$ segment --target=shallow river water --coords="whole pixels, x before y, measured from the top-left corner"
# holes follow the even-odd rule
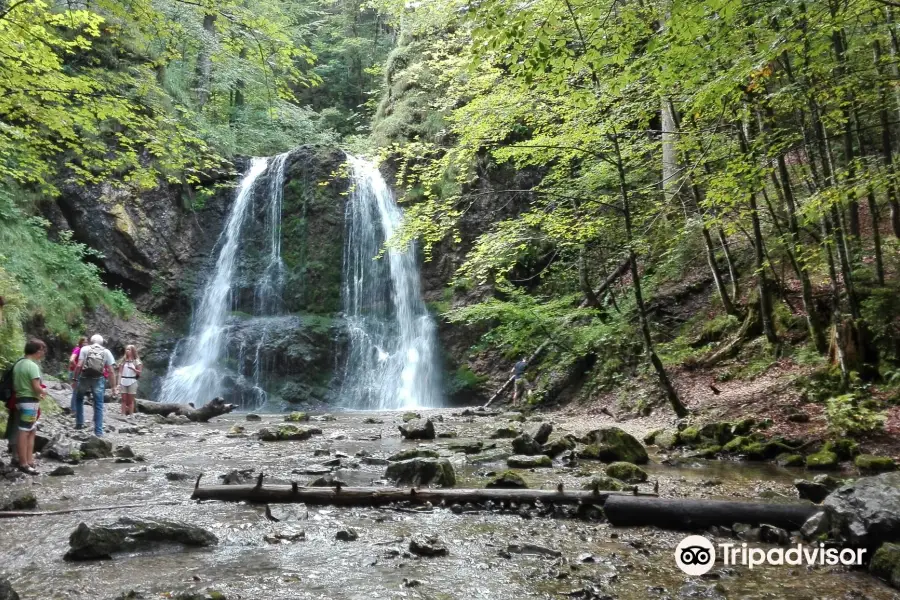
[[[217,476],[235,469],[258,469],[277,480],[307,482],[315,476],[291,474],[293,470],[318,465],[340,451],[352,457],[362,451],[381,458],[417,443],[400,441],[398,413],[341,413],[333,421],[316,423],[324,433],[306,442],[259,443],[252,435],[258,428],[283,421],[279,415],[264,415],[262,422],[246,422],[243,415],[228,415],[209,424],[161,425],[140,414],[129,423],[150,430],[143,435],[114,432],[108,437],[116,446],[127,444],[147,462],[121,465],[109,459],[77,465],[75,477],[37,477],[35,491],[42,510],[170,501],[178,505],[5,520],[0,521],[0,574],[8,576],[23,599],[112,598],[134,589],[153,599],[186,590],[216,590],[229,599],[371,599],[376,598],[469,599],[612,598],[639,600],[674,598],[789,598],[793,600],[829,598],[897,598],[899,594],[865,574],[832,567],[726,567],[720,564],[704,577],[689,577],[676,568],[672,552],[685,534],[646,528],[614,528],[605,523],[481,512],[457,515],[443,508],[416,514],[388,509],[308,507],[308,520],[278,524],[266,519],[263,506],[189,501],[196,474],[203,473],[204,483],[217,483]],[[178,519],[206,527],[217,535],[221,543],[210,549],[188,550],[167,548],[88,563],[63,562],[69,535],[79,522],[104,522],[124,515]],[[647,491],[658,480],[660,496],[722,498],[797,497],[790,482],[803,471],[725,462],[693,461],[675,468],[661,465],[653,459]],[[444,416],[437,432],[454,430],[459,437],[420,444],[447,454],[457,469],[459,487],[483,487],[489,472],[504,470],[502,461],[473,465],[461,454],[450,454],[446,445],[468,439],[485,439],[508,419],[453,416],[453,410],[427,412]],[[584,461],[575,469],[556,468],[521,472],[532,487],[581,486],[601,465]],[[447,557],[419,558],[406,554],[411,535],[438,535],[450,551]],[[353,485],[368,485],[383,478],[384,466],[364,465],[335,471],[336,477]],[[560,552],[562,557],[506,553],[508,544],[535,544]],[[263,537],[287,530],[305,530],[307,540],[271,545]],[[550,415],[557,432],[579,432],[589,425]],[[349,526],[359,532],[357,542],[335,541],[335,532]],[[225,437],[234,424],[244,426],[250,438]],[[175,470],[192,474],[188,480],[170,482],[164,474]],[[124,421],[110,413],[109,424],[122,429]],[[496,440],[499,450],[509,449],[509,440]],[[312,456],[315,449],[331,451],[332,456]],[[372,416],[384,423],[364,424]],[[56,465],[46,461],[45,472]]]

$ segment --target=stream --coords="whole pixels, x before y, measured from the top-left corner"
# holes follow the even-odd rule
[[[306,442],[258,442],[252,434],[261,427],[283,422],[282,415],[263,415],[260,422],[248,422],[243,414],[226,415],[208,424],[168,425],[142,414],[123,419],[113,407],[106,417],[115,430],[107,436],[115,446],[128,445],[146,461],[122,465],[111,459],[84,462],[68,477],[39,476],[33,481],[41,510],[176,500],[177,505],[4,520],[0,526],[1,573],[8,577],[23,599],[114,598],[133,589],[151,598],[186,590],[215,590],[229,599],[351,599],[392,598],[465,599],[614,598],[633,600],[692,598],[890,599],[898,594],[870,576],[840,567],[726,567],[720,564],[704,577],[689,577],[676,568],[672,551],[685,534],[648,528],[614,528],[605,523],[474,511],[459,514],[440,508],[418,514],[389,509],[308,507],[308,520],[276,523],[266,519],[263,506],[211,502],[198,504],[188,499],[198,473],[208,485],[230,470],[262,469],[270,480],[309,482],[317,476],[291,473],[346,454],[333,476],[352,485],[370,485],[382,479],[385,466],[364,464],[356,454],[379,458],[418,445],[399,438],[400,412],[337,412],[331,420],[313,423],[324,431]],[[119,555],[113,560],[78,563],[63,562],[69,535],[79,522],[104,522],[125,515],[183,520],[207,528],[219,537],[219,545],[209,549],[162,548],[154,552]],[[675,467],[664,466],[651,456],[649,485],[658,480],[660,496],[734,499],[797,498],[791,482],[804,471],[759,464],[697,460]],[[491,473],[506,469],[502,459],[472,465],[464,454],[451,454],[446,446],[473,439],[486,440],[497,427],[508,425],[508,417],[462,417],[457,409],[418,411],[436,418],[437,433],[452,431],[459,437],[418,444],[439,451],[453,462],[460,487],[483,487]],[[581,487],[602,465],[583,460],[577,467],[519,471],[532,487]],[[410,536],[436,534],[449,550],[449,557],[420,558],[407,553]],[[557,433],[580,433],[610,423],[552,414],[542,417],[554,424]],[[507,553],[508,544],[534,544],[560,552],[562,557]],[[269,544],[265,535],[305,530],[306,541]],[[335,541],[335,532],[348,526],[360,533],[357,542]],[[497,441],[497,457],[509,451],[510,439]],[[226,437],[234,426],[244,427],[247,437]],[[187,479],[170,482],[166,473],[185,472]],[[43,460],[44,473],[57,465]]]

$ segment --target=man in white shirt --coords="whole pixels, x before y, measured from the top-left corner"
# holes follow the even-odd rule
[[[104,396],[106,383],[105,377],[109,376],[110,386],[115,390],[116,382],[115,361],[111,352],[103,346],[104,341],[102,336],[96,334],[90,339],[91,344],[82,348],[79,354],[75,375],[78,380],[78,390],[76,396],[75,406],[76,428],[84,428],[84,397],[86,393],[91,393],[93,397],[94,423],[94,432],[97,437],[103,437]]]

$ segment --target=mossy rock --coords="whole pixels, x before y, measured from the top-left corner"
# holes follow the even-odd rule
[[[510,470],[506,470],[492,479],[485,487],[491,489],[521,489],[528,488],[528,486],[524,479],[517,473]]]
[[[491,434],[490,437],[492,439],[512,439],[517,437],[521,434],[521,430],[511,427],[500,427]]]
[[[746,418],[733,423],[731,429],[732,436],[744,436],[749,434],[757,424],[756,418]]]
[[[299,411],[295,411],[290,413],[284,417],[284,421],[289,422],[302,422],[309,421],[310,418],[308,413]]]
[[[421,418],[420,414],[413,412],[407,412],[402,415],[401,420],[405,423]]]
[[[0,492],[0,511],[12,511],[29,510],[37,508],[38,502],[34,492],[30,490],[12,489],[8,489]]]
[[[568,436],[564,436],[549,441],[542,446],[542,451],[546,456],[555,457],[575,448],[576,444],[575,440]]]
[[[867,454],[859,454],[854,460],[855,466],[861,471],[869,473],[876,473],[896,470],[896,463],[892,458]]]
[[[703,440],[707,440],[719,445],[725,444],[735,436],[732,432],[734,426],[729,422],[715,422],[704,425],[700,430],[700,436]]]
[[[644,436],[643,440],[642,440],[645,445],[654,445],[655,443],[656,436],[665,430],[658,429],[651,432]]]
[[[322,434],[322,429],[315,427],[300,427],[290,424],[285,425],[280,425],[275,428],[262,428],[257,433],[257,437],[263,441],[304,441],[309,439],[314,435]]]
[[[727,443],[723,446],[723,450],[730,453],[741,453],[744,449],[750,442],[749,438],[743,436],[739,436],[734,438]]]
[[[408,460],[415,458],[439,458],[440,456],[438,452],[433,450],[427,449],[412,448],[410,449],[401,451],[389,457],[388,460],[394,462]]]
[[[823,448],[824,451],[832,452],[836,454],[840,460],[851,460],[855,457],[860,454],[859,446],[857,442],[853,440],[844,438],[845,439],[835,440],[827,442]]]
[[[619,461],[637,464],[645,464],[649,461],[649,457],[644,447],[635,437],[616,427],[611,427],[591,431],[580,440],[589,446],[596,446],[599,460],[606,462],[614,462]]]
[[[839,460],[838,455],[833,452],[825,450],[820,451],[820,452],[807,456],[806,461],[807,468],[815,470],[825,470],[837,468]]]
[[[654,440],[657,447],[668,451],[678,445],[679,441],[679,433],[672,430],[664,430],[656,435]]]
[[[594,477],[588,482],[583,485],[582,489],[586,490],[607,491],[622,491],[627,488],[623,482],[611,477],[602,475]]]
[[[709,459],[715,458],[722,450],[722,446],[715,444],[710,444],[712,445],[705,446],[699,449],[691,454],[692,457],[700,458]]]
[[[894,587],[900,589],[900,544],[890,543],[885,543],[877,550],[873,556],[869,566],[869,570],[871,574],[884,580]]]
[[[455,472],[451,464],[447,459],[427,458],[415,458],[396,462],[388,466],[384,477],[393,481],[399,486],[416,485],[440,485],[444,487],[453,487],[456,483]]]
[[[787,452],[777,455],[775,460],[778,465],[785,467],[801,467],[805,465],[805,459],[802,455],[801,455]]]
[[[700,431],[697,427],[688,427],[678,433],[678,444],[686,446],[694,446],[700,443],[701,438]]]
[[[552,467],[552,459],[545,455],[530,456],[520,455],[514,455],[507,458],[507,465],[511,468],[548,468]]]
[[[639,467],[631,463],[625,462],[614,462],[606,467],[605,471],[608,476],[628,483],[641,483],[647,481],[648,477],[647,473]]]

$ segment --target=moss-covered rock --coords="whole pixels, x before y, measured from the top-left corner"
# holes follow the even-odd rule
[[[657,434],[654,439],[656,446],[661,449],[669,450],[675,447],[679,442],[679,433],[673,430],[666,430]]]
[[[547,468],[552,467],[552,459],[545,455],[532,456],[518,455],[514,455],[507,458],[507,465],[512,468]]]
[[[491,434],[490,437],[492,439],[512,439],[517,437],[521,432],[519,429],[512,427],[500,427]]]
[[[421,418],[421,414],[414,412],[407,412],[402,415],[401,420],[405,423]]]
[[[608,476],[596,476],[582,486],[582,489],[586,490],[607,491],[623,491],[626,487],[623,482]]]
[[[860,453],[859,446],[856,441],[846,438],[842,438],[842,439],[830,441],[825,444],[823,451],[832,452],[837,455],[839,460],[851,460]]]
[[[722,446],[714,444],[709,444],[711,445],[704,446],[700,448],[691,454],[692,457],[700,458],[709,459],[715,458],[722,450]]]
[[[892,543],[885,543],[877,550],[873,556],[869,566],[869,570],[871,574],[884,580],[894,587],[900,589],[900,544]]]
[[[734,436],[732,423],[728,422],[714,422],[704,425],[700,430],[700,436],[702,440],[715,444],[720,445],[724,444],[731,440]]]
[[[542,446],[542,452],[546,455],[552,457],[558,456],[569,450],[576,448],[576,442],[571,436],[563,436],[563,437],[552,439]]]
[[[93,436],[81,444],[80,450],[84,459],[95,459],[110,458],[113,456],[112,449],[112,445],[108,440]]]
[[[750,442],[749,438],[743,436],[739,436],[734,438],[727,443],[723,446],[723,450],[730,453],[741,453],[743,450]]]
[[[492,489],[518,489],[527,488],[528,486],[524,479],[517,473],[508,469],[495,477],[484,487]]]
[[[854,462],[855,466],[861,471],[869,473],[874,473],[892,471],[896,469],[896,463],[892,458],[867,454],[861,454],[855,457]]]
[[[786,467],[801,467],[805,465],[805,459],[802,455],[789,453],[790,452],[785,452],[776,456],[776,464]]]
[[[694,446],[700,442],[700,430],[696,427],[688,427],[679,432],[678,437],[678,441],[679,445]]]
[[[455,472],[452,465],[447,459],[425,458],[414,458],[412,459],[395,462],[388,466],[385,474],[385,478],[393,481],[398,485],[404,486],[409,485],[439,485],[445,487],[453,487],[456,482]]]
[[[825,470],[837,468],[839,461],[837,453],[822,449],[820,452],[807,456],[806,461],[807,468],[817,470]]]
[[[625,462],[614,462],[606,467],[605,471],[608,476],[628,483],[639,483],[647,481],[648,477],[647,473],[639,467],[631,463]]]
[[[38,502],[34,492],[30,490],[14,489],[8,489],[0,492],[0,511],[11,511],[28,510],[37,508]]]
[[[645,464],[650,460],[646,450],[638,440],[626,432],[616,427],[611,427],[592,431],[585,435],[581,441],[589,446],[596,446],[597,452],[597,459],[607,462],[623,461],[638,464]]]
[[[753,418],[746,418],[733,423],[732,425],[731,432],[733,436],[746,436],[751,432],[756,425],[757,421]]]
[[[411,448],[399,452],[389,457],[388,460],[394,462],[407,460],[415,458],[439,458],[439,452],[429,449]]]
[[[284,417],[285,422],[302,422],[309,421],[310,418],[308,413],[299,411],[293,411]]]
[[[642,441],[646,445],[654,445],[656,436],[665,430],[660,429],[656,429],[645,435]]]
[[[300,427],[290,424],[285,424],[273,428],[267,427],[260,429],[257,433],[257,437],[263,441],[304,441],[309,439],[314,435],[320,435],[323,431],[317,427]]]

